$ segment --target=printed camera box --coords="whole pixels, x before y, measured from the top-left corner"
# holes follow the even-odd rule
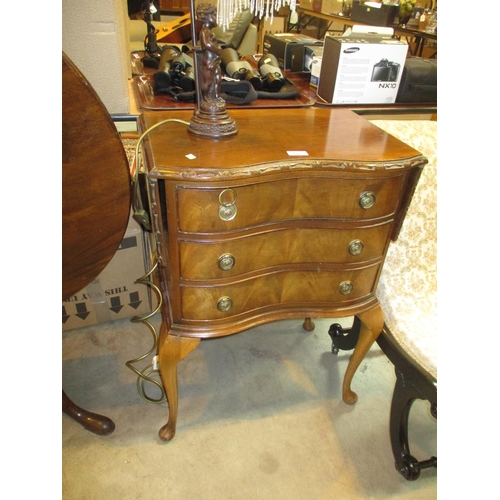
[[[337,104],[386,104],[395,102],[406,58],[408,48],[407,44],[391,37],[372,35],[354,35],[337,37],[325,36],[320,76],[317,93],[318,98],[328,103]]]
[[[93,282],[62,303],[62,326],[64,331],[134,316],[141,316],[151,312],[153,303],[157,303],[156,297],[153,297],[149,286],[134,282],[148,272],[151,265],[151,258],[148,234],[138,227],[127,230],[118,250],[105,268]]]
[[[314,55],[312,61],[311,67],[310,86],[317,88],[318,87],[321,68],[322,60],[322,55]]]
[[[264,34],[263,50],[263,54],[273,54],[278,61],[280,68],[287,70],[290,70],[292,65],[292,49],[297,47],[299,45],[311,45],[311,46],[323,44],[316,39],[302,34],[282,33],[270,33],[265,35]]]

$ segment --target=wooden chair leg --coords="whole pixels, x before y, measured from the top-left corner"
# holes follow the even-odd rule
[[[159,430],[159,437],[164,441],[171,441],[175,435],[178,410],[178,391],[177,368],[178,363],[199,345],[201,339],[197,338],[183,337],[168,334],[166,327],[162,324],[160,332],[160,336],[158,356],[159,362],[159,373],[167,396],[169,407],[169,417],[167,423]]]
[[[396,368],[396,375],[397,377],[392,399],[390,417],[390,434],[391,444],[395,461],[395,468],[408,480],[415,480],[419,478],[422,469],[430,467],[437,467],[437,458],[433,457],[424,461],[418,461],[415,457],[411,455],[408,437],[408,423],[410,411],[413,404],[416,399],[421,396],[415,389],[412,384],[407,382],[405,375]]]
[[[344,377],[342,389],[342,396],[345,403],[349,404],[353,404],[357,402],[358,398],[357,394],[351,390],[351,383],[354,375],[361,362],[372,345],[380,334],[384,324],[383,312],[379,304],[368,311],[357,315],[361,322],[361,326],[358,340],[352,356],[350,358]]]
[[[115,429],[115,425],[113,421],[107,417],[87,411],[76,405],[66,394],[63,389],[62,394],[62,411],[80,424],[87,430],[95,434],[104,436],[112,433]]]

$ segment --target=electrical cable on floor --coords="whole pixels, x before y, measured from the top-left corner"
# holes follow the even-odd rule
[[[153,337],[153,344],[150,350],[146,353],[134,359],[130,360],[125,363],[127,367],[133,371],[138,376],[137,381],[137,388],[139,393],[144,400],[150,403],[163,403],[167,398],[162,384],[149,376],[152,372],[157,371],[154,358],[151,363],[141,370],[138,369],[133,365],[144,360],[157,351],[158,343],[158,334],[153,324],[148,320],[161,310],[162,302],[162,297],[160,289],[150,280],[158,265],[157,260],[150,271],[134,282],[140,283],[150,287],[155,291],[158,299],[158,305],[152,312],[144,316],[133,316],[130,321],[136,323],[142,323],[148,327]],[[145,380],[152,383],[160,389],[161,393],[160,398],[156,399],[147,396],[144,387]]]
[[[158,346],[158,334],[153,324],[148,320],[161,310],[162,302],[162,295],[160,290],[153,282],[151,277],[158,267],[158,262],[156,257],[153,260],[154,264],[150,270],[143,276],[134,282],[143,284],[153,289],[157,296],[158,300],[158,305],[152,312],[144,316],[135,316],[131,318],[131,322],[138,323],[143,323],[150,331],[153,337],[153,345],[148,352],[134,359],[130,360],[125,363],[127,367],[133,371],[137,376],[137,389],[141,397],[147,402],[157,404],[161,403],[167,400],[167,396],[162,383],[150,377],[151,373],[158,371],[156,357],[155,355],[151,363],[141,370],[135,367],[134,365],[144,360],[154,353],[156,354]],[[139,178],[139,148],[144,138],[154,129],[163,124],[170,122],[174,122],[189,125],[189,123],[181,120],[173,119],[166,119],[154,125],[147,130],[138,138],[135,150],[135,156],[131,171],[132,178],[135,189],[133,192],[136,196],[134,196],[133,209],[136,213],[140,208],[142,211],[142,204],[138,204],[140,199],[138,176]],[[156,399],[147,395],[145,391],[145,382],[150,382],[160,389],[161,393],[160,397]],[[152,248],[152,254],[156,255],[156,248]],[[145,213],[147,222],[149,225],[149,219]]]

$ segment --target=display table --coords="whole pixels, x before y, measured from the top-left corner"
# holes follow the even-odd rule
[[[406,118],[413,119],[428,119],[437,114],[437,102],[431,102],[376,104],[350,104],[342,105],[327,103],[317,98],[316,88],[310,85],[310,73],[293,73],[288,70],[282,70],[283,74],[297,89],[300,94],[297,98],[289,99],[259,99],[252,103],[244,105],[228,104],[228,108],[252,110],[258,108],[282,108],[317,106],[351,109],[361,115],[368,115],[372,118],[386,118],[390,116],[400,119]],[[136,52],[131,55],[132,66],[134,76],[129,81],[129,93],[131,105],[131,114],[139,115],[142,111],[160,111],[189,109],[194,110],[197,105],[193,102],[179,102],[173,96],[163,94],[155,95],[154,88],[154,74],[156,70],[144,67],[140,61],[144,53]],[[252,67],[257,68],[258,54],[253,56],[244,56],[242,59],[250,63]]]
[[[333,22],[340,22],[344,24],[344,29],[354,25],[368,25],[358,21],[353,21],[348,17],[337,14],[318,11],[301,7],[296,8],[299,18],[296,29],[300,33],[302,29],[306,27],[314,18],[320,19],[328,22],[327,26],[324,30],[318,29],[317,39],[322,39]],[[389,27],[393,28],[395,36],[400,37],[412,38],[416,41],[413,49],[410,53],[414,56],[422,57],[424,48],[427,41],[437,42],[437,35],[427,32],[394,25]],[[432,56],[435,57],[437,53],[437,49]]]
[[[177,366],[203,339],[231,335],[278,319],[303,318],[306,330],[314,329],[312,318],[356,316],[361,322],[359,338],[345,374],[342,393],[345,403],[355,403],[358,397],[351,389],[352,378],[363,358],[382,330],[384,319],[375,292],[390,241],[396,239],[426,158],[419,153],[349,110],[322,108],[289,108],[280,109],[230,110],[239,130],[237,135],[219,140],[201,138],[188,133],[186,125],[176,122],[167,122],[155,128],[144,138],[144,159],[147,172],[148,195],[163,301],[158,355],[160,375],[169,401],[169,420],[159,433],[161,440],[171,440],[175,434],[178,404]],[[164,120],[190,121],[193,111],[144,112],[139,123],[141,133]]]

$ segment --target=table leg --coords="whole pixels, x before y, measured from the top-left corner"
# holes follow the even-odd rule
[[[315,329],[315,325],[311,317],[306,317],[303,324],[303,329],[307,331],[312,331]]]
[[[164,441],[171,441],[175,435],[178,410],[178,391],[177,368],[178,363],[199,345],[201,339],[173,335],[169,335],[165,324],[163,322],[160,331],[159,349],[158,353],[159,363],[159,373],[167,396],[169,407],[169,417],[167,423],[159,430],[159,437]]]
[[[356,403],[358,399],[357,394],[351,390],[351,383],[354,375],[361,362],[372,345],[382,331],[384,323],[383,313],[380,305],[376,305],[375,307],[366,312],[357,315],[361,322],[359,338],[353,353],[349,361],[344,377],[342,389],[342,396],[345,403],[350,404]]]
[[[76,405],[66,394],[64,390],[62,392],[62,411],[85,428],[87,430],[95,434],[103,436],[111,434],[115,430],[115,425],[113,421],[105,416],[90,412]]]

